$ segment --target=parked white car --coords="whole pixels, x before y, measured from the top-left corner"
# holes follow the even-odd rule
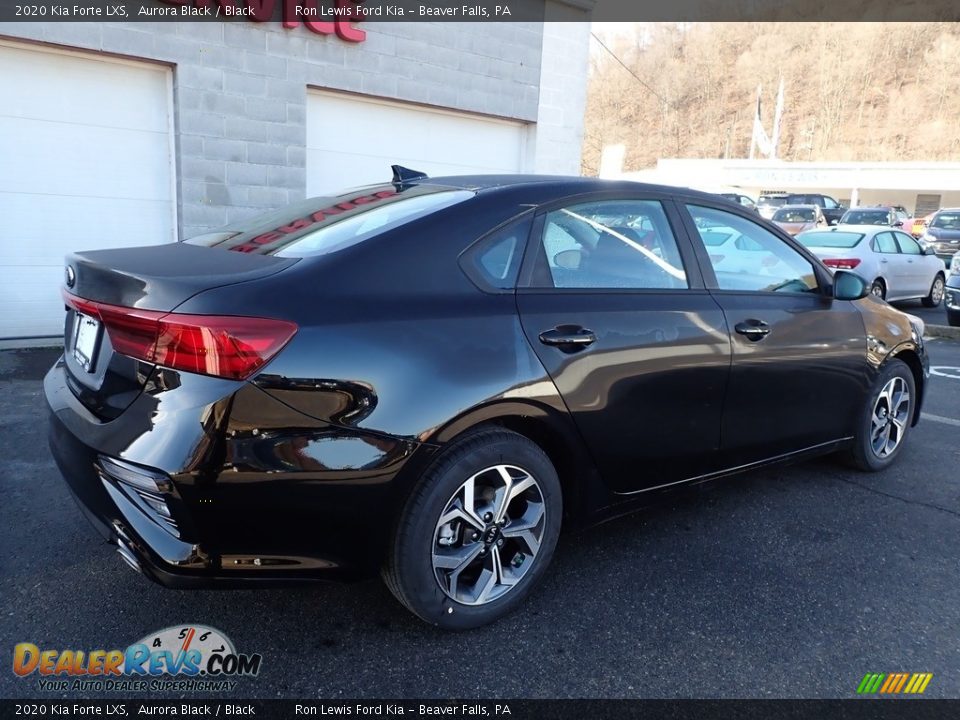
[[[710,256],[711,264],[716,272],[738,272],[761,276],[783,277],[791,274],[792,270],[785,262],[755,240],[730,227],[724,226],[714,226],[707,228],[698,228],[702,239]]]
[[[929,249],[924,250],[913,237],[897,228],[867,225],[838,225],[827,229],[818,229],[797,234],[796,239],[817,255],[828,267],[854,271],[870,284],[874,295],[889,300],[921,299],[926,307],[938,307],[943,299],[946,274],[944,262]]]

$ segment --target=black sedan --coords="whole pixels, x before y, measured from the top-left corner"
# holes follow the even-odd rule
[[[777,461],[836,451],[865,471],[881,470],[894,462],[919,414],[929,370],[919,323],[875,298],[851,272],[830,273],[810,251],[748,210],[707,194],[667,187],[579,178],[515,176],[430,178],[396,167],[393,182],[309,201],[185,243],[73,254],[67,258],[65,352],[45,378],[53,455],[84,510],[129,565],[164,585],[201,587],[360,577],[380,571],[397,598],[423,620],[453,629],[486,623],[517,607],[546,571],[562,526],[591,524],[643,504],[664,491]],[[716,250],[702,236],[722,230],[742,239]]]

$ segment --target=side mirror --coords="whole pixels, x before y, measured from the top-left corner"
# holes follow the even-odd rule
[[[926,255],[936,255],[936,251],[934,247],[930,245],[925,245],[923,248],[923,254]]]
[[[831,219],[828,221],[828,225],[832,225],[831,226],[839,224],[839,219],[833,218],[835,219]]]
[[[870,294],[870,288],[866,281],[858,275],[852,272],[841,270],[834,272],[833,281],[833,298],[840,300],[857,300],[865,297]]]
[[[903,226],[903,222],[899,220],[896,220],[893,225],[895,227],[901,227]]]
[[[579,269],[582,256],[581,252],[575,248],[557,253],[554,257],[554,264],[558,267],[571,270]]]

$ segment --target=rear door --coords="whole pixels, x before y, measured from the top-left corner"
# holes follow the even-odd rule
[[[701,229],[716,225],[732,227],[759,246],[764,259],[744,258],[739,267],[727,265],[716,269],[704,246],[696,244],[706,283],[722,308],[731,331],[732,364],[721,429],[724,463],[732,467],[763,460],[849,436],[862,405],[866,372],[864,328],[860,314],[851,302],[833,300],[824,289],[830,278],[801,249],[752,220],[700,201],[686,205],[688,229],[696,239]]]
[[[536,218],[516,300],[525,334],[557,386],[607,485],[617,492],[627,493],[660,487],[710,471],[716,465],[723,395],[729,371],[730,343],[723,313],[704,287],[675,206],[666,197],[651,194],[576,201],[551,207]]]

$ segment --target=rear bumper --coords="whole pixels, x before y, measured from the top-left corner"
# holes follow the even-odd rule
[[[386,448],[380,466],[362,470],[318,465],[309,450],[346,441],[355,447],[358,433],[307,419],[253,386],[186,377],[169,392],[140,396],[120,418],[104,423],[88,412],[68,388],[62,359],[45,375],[44,388],[49,410],[49,445],[56,464],[85,515],[102,536],[118,547],[122,559],[151,579],[168,587],[210,587],[288,584],[292,582],[350,579],[371,575],[380,566],[379,535],[370,528],[387,528],[396,490],[393,479],[414,451],[413,444],[376,437],[377,448]],[[172,518],[166,520],[144,502],[145,494],[117,476],[111,459],[158,478]],[[251,408],[268,421],[252,427]],[[202,383],[205,393],[187,386]]]

